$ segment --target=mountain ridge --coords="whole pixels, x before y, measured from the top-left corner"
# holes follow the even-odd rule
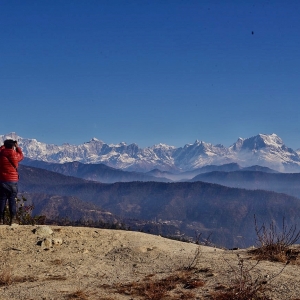
[[[71,145],[66,143],[60,146],[38,142],[36,139],[28,139],[20,137],[15,133],[11,133],[0,136],[0,142],[7,138],[12,138],[18,140],[19,144],[22,148],[25,156],[31,159],[55,163],[61,163],[78,161],[82,163],[102,163],[110,167],[130,171],[135,171],[146,172],[157,168],[163,171],[180,172],[193,170],[208,165],[220,165],[230,163],[237,163],[244,167],[248,167],[254,165],[258,165],[270,168],[280,172],[300,172],[300,153],[286,146],[281,138],[275,134],[259,134],[256,136],[244,139],[240,137],[231,147],[226,147],[220,144],[215,145],[196,140],[193,144],[187,144],[178,148],[164,144],[158,144],[151,147],[141,148],[136,144],[128,144],[124,143],[114,144],[107,144],[100,140],[94,138],[87,142],[80,145]]]
[[[172,180],[162,177],[155,177],[150,174],[140,172],[128,171],[118,169],[110,167],[104,164],[84,164],[77,161],[71,162],[61,163],[63,164],[56,163],[52,163],[41,161],[36,161],[25,157],[21,164],[24,165],[43,169],[59,173],[68,176],[72,176],[89,180],[105,183],[123,182],[138,181],[153,181],[168,182]]]

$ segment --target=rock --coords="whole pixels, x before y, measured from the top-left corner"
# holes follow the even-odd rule
[[[58,246],[62,245],[63,242],[61,238],[53,238],[53,239],[50,237],[45,237],[45,238],[37,242],[37,245],[41,246],[44,250],[47,250],[53,247],[54,246]]]
[[[53,233],[52,229],[48,226],[38,226],[34,231],[34,233],[38,235],[39,236],[48,236],[53,234]]]
[[[42,241],[41,246],[42,248],[46,250],[46,249],[50,249],[52,246],[52,239],[48,238],[46,238]]]
[[[63,241],[61,238],[53,238],[52,240],[52,244],[55,246],[59,246],[62,245]]]

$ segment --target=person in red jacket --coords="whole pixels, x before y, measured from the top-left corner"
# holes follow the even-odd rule
[[[4,141],[4,145],[0,147],[0,224],[4,224],[4,218],[6,203],[8,199],[10,218],[10,225],[14,224],[18,224],[16,217],[16,201],[18,190],[18,185],[17,185],[19,177],[18,172],[18,164],[24,157],[21,149],[18,145],[16,141],[9,139]]]

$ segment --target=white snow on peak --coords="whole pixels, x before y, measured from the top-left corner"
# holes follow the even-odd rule
[[[156,149],[174,149],[177,147],[168,145],[167,144],[159,143],[160,144],[156,144],[151,147],[147,147],[149,148]]]
[[[213,145],[202,141],[196,140],[194,144],[187,144],[182,147],[176,147],[161,143],[148,148],[139,148],[137,144],[132,144],[128,145],[124,142],[117,144],[107,144],[95,138],[89,142],[77,145],[64,144],[60,146],[39,142],[35,139],[28,139],[20,137],[15,133],[12,133],[0,136],[0,142],[8,136],[18,140],[25,156],[32,159],[58,163],[77,161],[84,163],[103,163],[109,166],[122,169],[129,169],[133,171],[149,171],[155,168],[165,171],[173,170],[175,171],[188,170],[192,170],[199,167],[211,164],[219,165],[227,163],[234,162],[244,166],[259,165],[269,167],[279,171],[294,172],[300,172],[300,149],[295,151],[285,146],[281,138],[274,134],[261,134],[245,139],[240,137],[233,145],[228,148],[221,145]]]
[[[96,141],[100,141],[100,140],[94,137],[89,141],[93,142],[92,141],[98,142]]]
[[[274,133],[270,135],[265,134],[261,134],[257,135],[261,138],[262,138],[266,145],[272,146],[276,146],[280,145],[281,146],[284,144],[281,138],[279,137]]]

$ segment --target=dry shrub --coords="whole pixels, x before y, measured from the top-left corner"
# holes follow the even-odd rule
[[[200,246],[198,246],[195,251],[194,255],[193,256],[188,263],[183,269],[188,270],[192,270],[196,269],[196,267],[198,264],[200,260],[202,253]]]
[[[266,294],[269,289],[267,284],[276,277],[282,273],[285,268],[287,264],[276,274],[267,280],[267,278],[254,271],[260,262],[261,261],[257,261],[254,265],[246,264],[244,260],[238,255],[238,267],[233,267],[228,261],[224,259],[230,267],[232,272],[231,273],[230,283],[228,287],[223,285],[216,287],[216,292],[212,293],[212,299],[215,300],[272,300]]]
[[[230,278],[231,282],[229,287],[222,286],[222,287],[219,286],[215,289],[219,290],[211,295],[214,300],[250,300],[265,299],[263,298],[258,298],[261,296],[256,294],[259,292],[257,291],[262,290],[263,285],[257,279],[253,280],[252,275],[251,277],[250,271],[255,267],[251,266],[250,268],[245,265],[243,258],[242,260],[238,254],[238,267],[234,268],[228,261],[224,259],[230,267],[232,272],[231,273],[233,278]]]
[[[0,286],[10,285],[13,282],[12,269],[11,267],[5,267],[0,274]]]
[[[118,293],[127,295],[143,297],[143,299],[152,300],[159,300],[169,295],[169,293],[175,289],[179,286],[185,289],[195,289],[204,286],[205,282],[195,277],[190,270],[181,270],[165,278],[159,279],[155,279],[154,276],[146,276],[144,280],[140,282],[136,282],[125,284],[120,284],[117,288]],[[172,299],[191,299],[194,297],[194,293],[187,291],[186,292],[180,291],[177,296],[173,296]]]
[[[257,221],[254,215],[255,223],[255,229],[257,237],[257,242],[258,246],[257,249],[251,250],[248,252],[255,255],[256,259],[274,261],[287,263],[285,262],[296,261],[299,251],[292,250],[291,246],[295,244],[300,238],[300,230],[297,230],[296,225],[289,227],[285,224],[285,220],[283,217],[282,227],[280,232],[272,221],[267,227],[264,223],[260,228],[257,224]]]
[[[196,233],[195,244],[199,245],[196,247],[193,257],[190,259],[189,260],[187,264],[183,269],[190,270],[194,270],[196,269],[202,255],[201,247],[200,245],[209,246],[213,246],[213,245],[210,241],[211,234],[210,233],[206,239],[202,239],[205,241],[203,242],[201,242],[202,237],[202,233],[198,233],[197,235]]]
[[[300,257],[299,253],[300,255],[299,245],[297,248],[299,249],[294,248],[294,249],[292,248],[287,251],[286,252],[287,261],[288,261],[292,264],[296,265],[300,265]]]

